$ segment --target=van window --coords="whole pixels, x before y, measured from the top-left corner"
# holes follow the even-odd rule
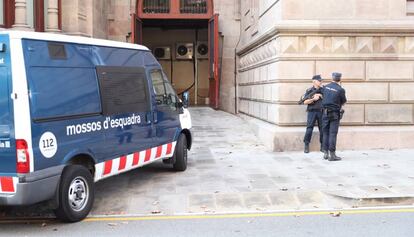
[[[153,87],[155,95],[156,95],[157,105],[165,106],[170,108],[170,109],[174,111],[177,110],[176,104],[178,100],[175,92],[171,85],[164,76],[164,75],[161,70],[156,69],[158,70],[154,70],[150,73]]]
[[[103,66],[97,66],[97,71],[101,96],[102,110],[104,115],[111,115],[134,112],[150,111],[149,96],[145,74],[145,69],[142,67],[125,67]]]
[[[51,119],[62,117],[87,115],[101,112],[98,87],[96,80],[96,75],[94,70],[89,68],[74,68],[52,67],[30,67],[28,70],[28,77],[30,96],[31,110],[32,116],[34,120]]]
[[[157,104],[159,104],[159,105],[163,103],[163,99],[166,94],[163,77],[160,71],[159,70],[155,70],[150,73],[153,85],[155,95],[156,95]]]

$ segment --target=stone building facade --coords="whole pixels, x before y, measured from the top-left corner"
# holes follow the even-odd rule
[[[321,74],[328,82],[333,71],[343,72],[343,86],[347,92],[348,102],[345,108],[346,112],[341,124],[338,147],[344,149],[414,147],[413,109],[414,95],[414,39],[413,8],[414,2],[405,0],[282,0],[246,1],[241,5],[242,42],[237,52],[239,57],[238,84],[239,111],[256,124],[258,133],[276,150],[298,150],[303,148],[303,126],[306,120],[305,108],[296,104],[299,97],[310,84],[310,78],[315,74]],[[317,144],[312,145],[317,149]]]
[[[296,104],[300,96],[311,85],[310,78],[315,74],[321,74],[327,82],[333,70],[342,72],[344,87],[349,101],[345,107],[346,112],[340,129],[338,149],[401,148],[414,147],[414,0],[214,0],[214,12],[219,14],[221,76],[220,81],[220,109],[233,113],[239,113],[254,126],[257,133],[268,146],[277,151],[302,149],[306,116],[305,107]],[[3,27],[8,28],[53,32],[131,42],[132,15],[137,13],[137,5],[143,2],[135,0],[39,0],[5,0],[4,5]],[[149,28],[143,30],[144,42],[149,46],[157,40],[148,36],[155,32],[170,32],[169,38],[180,37],[172,30]],[[165,70],[172,77],[185,79],[188,75],[188,69],[179,70],[185,63],[177,62],[174,76],[169,70],[170,66],[165,66]],[[198,83],[208,88],[207,62],[200,61],[202,78]],[[39,15],[43,14],[43,25],[39,25]],[[311,148],[317,149],[316,138]],[[159,44],[174,44],[166,41]]]

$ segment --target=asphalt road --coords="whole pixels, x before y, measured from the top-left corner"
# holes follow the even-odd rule
[[[213,236],[217,237],[242,236],[281,236],[285,237],[296,236],[340,237],[344,236],[385,237],[414,236],[414,208],[400,208],[398,209],[369,209],[333,211],[264,213],[190,216],[156,216],[134,217],[107,217],[89,218],[82,222],[71,224],[64,224],[49,220],[30,221],[32,222],[14,220],[10,221],[0,221],[0,236],[83,236],[195,236]]]

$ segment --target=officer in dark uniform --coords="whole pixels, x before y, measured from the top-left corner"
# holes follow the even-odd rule
[[[322,136],[322,104],[321,87],[322,79],[320,75],[315,75],[312,79],[313,86],[311,88],[307,89],[303,97],[304,98],[309,98],[305,100],[304,99],[303,104],[307,105],[307,126],[304,138],[304,145],[305,143],[304,152],[309,154],[309,146],[311,139],[315,122],[317,122],[319,131],[319,138],[321,146],[322,151],[323,134]]]
[[[331,161],[337,161],[342,159],[336,155],[336,144],[337,136],[340,120],[340,112],[342,107],[347,101],[345,91],[340,84],[342,74],[335,72],[332,75],[332,82],[327,85],[323,87],[322,92],[323,97],[322,101],[323,111],[323,123],[322,127],[323,133],[323,141],[324,159]]]

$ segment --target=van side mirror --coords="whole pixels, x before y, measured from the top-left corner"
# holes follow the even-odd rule
[[[183,106],[184,108],[188,108],[189,104],[189,93],[190,92],[187,91],[183,92],[182,96],[182,100]]]

